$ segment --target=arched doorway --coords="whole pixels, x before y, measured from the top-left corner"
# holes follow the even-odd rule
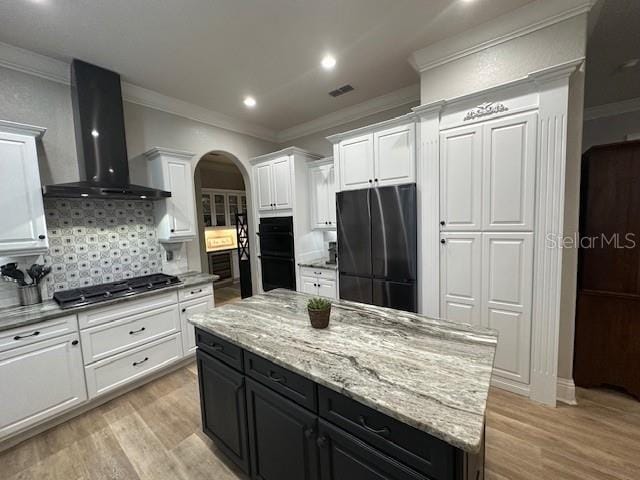
[[[198,231],[198,241],[193,243],[192,252],[189,252],[190,264],[200,265],[201,270],[219,275],[221,279],[214,284],[217,306],[240,298],[240,281],[244,284],[245,296],[247,289],[247,283],[256,278],[254,272],[254,259],[250,259],[251,268],[238,256],[236,228],[236,214],[241,214],[240,220],[246,222],[247,228],[252,234],[250,205],[251,201],[250,176],[247,169],[238,158],[226,151],[212,150],[199,155],[194,166],[194,185]]]

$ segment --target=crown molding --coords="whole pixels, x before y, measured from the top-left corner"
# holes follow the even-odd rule
[[[273,142],[277,141],[276,132],[262,126],[240,120],[224,114],[184,101],[165,95],[149,89],[122,81],[123,100],[128,102],[179,116],[205,124]],[[70,68],[69,63],[4,43],[0,43],[0,66],[32,75],[66,85],[70,85]]]
[[[322,131],[376,114],[381,112],[412,103],[420,101],[420,88],[419,84],[414,84],[389,93],[371,99],[366,101],[328,114],[315,119],[279,132],[277,136],[278,143],[284,143],[288,141]]]
[[[343,139],[365,134],[382,129],[413,121],[417,118],[417,114],[412,111],[408,113],[391,119],[368,125],[348,131],[342,132],[326,137],[326,138],[330,143],[335,144],[343,140]]]
[[[605,104],[597,106],[585,108],[584,113],[584,121],[589,121],[601,118],[639,111],[640,111],[640,97],[634,98],[622,101]]]
[[[288,147],[275,152],[273,152],[256,157],[249,160],[251,164],[259,163],[263,161],[279,157],[293,155],[299,155],[304,157],[308,160],[316,160],[321,159],[324,157],[315,153],[293,146],[292,147]]]
[[[453,37],[439,41],[413,53],[409,59],[409,63],[420,73],[454,61],[534,32],[572,18],[589,12],[596,0],[558,0],[551,2],[544,0],[537,0]]]
[[[0,120],[0,131],[19,134],[24,135],[32,136],[38,138],[42,137],[45,133],[47,129],[43,127],[36,126],[14,122],[2,120]]]
[[[140,155],[143,156],[150,160],[158,156],[163,155],[170,156],[178,158],[187,159],[193,158],[197,154],[187,151],[174,149],[162,147],[153,147]]]

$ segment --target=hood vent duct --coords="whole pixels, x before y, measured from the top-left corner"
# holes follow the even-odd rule
[[[79,182],[43,186],[43,197],[77,197],[157,200],[171,196],[171,192],[130,184],[120,77],[117,73],[74,59],[71,65],[71,91],[77,153],[80,176]]]

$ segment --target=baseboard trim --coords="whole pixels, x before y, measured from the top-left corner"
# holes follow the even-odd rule
[[[121,388],[96,398],[92,399],[53,418],[46,420],[42,423],[33,426],[25,430],[20,431],[0,441],[0,453],[30,438],[59,425],[93,409],[137,388],[188,365],[195,361],[195,352],[189,354],[181,359],[161,370],[155,372]]]
[[[577,405],[575,386],[573,379],[557,378],[557,401],[570,405]]]
[[[504,378],[493,376],[491,380],[491,385],[498,388],[520,395],[525,397],[529,397],[530,391],[530,385],[521,384]]]

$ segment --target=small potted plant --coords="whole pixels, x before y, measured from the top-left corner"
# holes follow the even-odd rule
[[[313,298],[308,301],[307,307],[310,320],[312,327],[318,329],[323,329],[327,327],[329,323],[331,308],[331,303],[329,300],[322,298]]]

